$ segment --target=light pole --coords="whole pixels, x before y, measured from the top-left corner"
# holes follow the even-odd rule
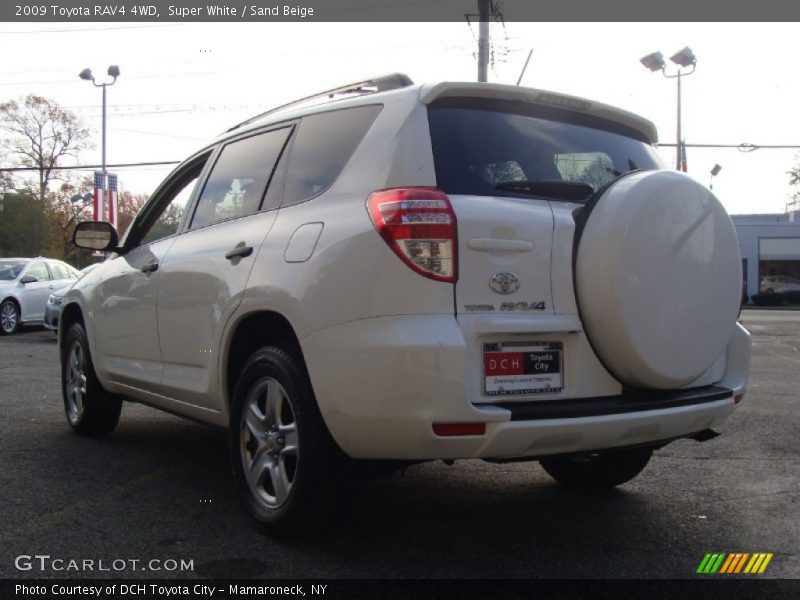
[[[102,87],[102,139],[101,148],[102,158],[101,162],[104,182],[107,174],[106,167],[106,88],[114,84],[121,73],[119,67],[115,65],[108,66],[107,74],[113,78],[111,82],[101,83],[97,83],[90,68],[86,68],[79,73],[79,77],[84,80],[92,81],[94,87]],[[105,201],[105,197],[103,202],[101,202],[99,208],[99,220],[106,221]]]
[[[659,71],[667,78],[677,78],[677,133],[676,156],[676,169],[681,171],[683,146],[681,126],[681,77],[687,76],[691,74],[695,71],[697,59],[689,47],[685,47],[672,56],[670,60],[678,66],[675,73],[668,74],[666,69],[667,67],[661,52],[654,52],[639,60],[645,67],[654,72]],[[689,70],[682,72],[681,67]]]

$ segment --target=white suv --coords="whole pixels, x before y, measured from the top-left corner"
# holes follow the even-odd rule
[[[751,339],[737,321],[742,276],[737,240],[730,218],[710,191],[683,174],[659,169],[654,125],[638,116],[598,103],[546,91],[483,83],[412,84],[404,75],[394,75],[348,86],[270,111],[235,127],[180,165],[155,192],[120,243],[107,223],[80,223],[74,238],[80,246],[114,253],[68,292],[59,326],[64,399],[68,421],[79,434],[103,434],[115,429],[123,397],[228,429],[233,470],[249,511],[273,531],[293,531],[321,526],[343,507],[358,469],[374,473],[433,459],[539,460],[549,474],[575,490],[597,490],[629,481],[644,468],[654,449],[678,438],[708,439],[744,397]]]

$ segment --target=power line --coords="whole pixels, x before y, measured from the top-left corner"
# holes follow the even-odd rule
[[[109,168],[123,168],[145,166],[158,166],[179,164],[181,161],[157,161],[153,162],[126,163],[110,164],[105,166]],[[58,171],[63,170],[92,170],[101,168],[102,165],[97,164],[95,165],[84,165],[74,166],[54,167],[50,170]],[[43,170],[38,167],[0,167],[0,172],[38,171]]]
[[[149,131],[116,127],[109,127],[109,130],[126,132],[147,135],[180,139],[200,142],[204,142],[208,141],[208,138],[200,138],[162,132]]]

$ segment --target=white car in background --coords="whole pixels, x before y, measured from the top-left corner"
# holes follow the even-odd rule
[[[763,293],[783,293],[800,291],[800,282],[797,278],[786,276],[774,275],[761,278],[760,291]]]
[[[34,324],[43,322],[47,300],[53,290],[69,285],[79,278],[79,273],[75,268],[59,260],[39,257],[35,258],[0,258],[0,335],[14,334],[22,324]]]

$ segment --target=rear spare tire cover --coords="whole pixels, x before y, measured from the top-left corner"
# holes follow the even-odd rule
[[[682,173],[670,171],[636,172],[619,180],[586,207],[588,213],[578,240],[575,259],[575,281],[578,306],[586,333],[596,353],[606,367],[622,383],[641,388],[667,389],[685,386],[699,377],[720,357],[734,329],[740,306],[742,268],[736,232],[728,215],[716,197],[706,188]]]

